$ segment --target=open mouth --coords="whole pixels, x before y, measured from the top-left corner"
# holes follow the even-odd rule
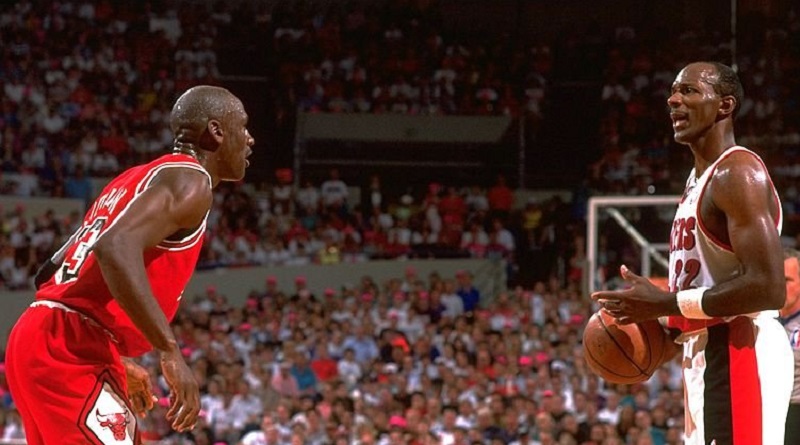
[[[673,128],[677,129],[684,127],[688,125],[688,118],[686,114],[682,113],[671,113],[670,115],[672,122]]]

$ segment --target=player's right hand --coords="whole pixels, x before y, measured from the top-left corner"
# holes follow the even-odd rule
[[[160,361],[163,374],[170,388],[170,405],[166,416],[173,429],[179,432],[184,432],[192,429],[196,423],[200,409],[199,387],[193,373],[184,360],[179,350],[175,350],[161,353]]]

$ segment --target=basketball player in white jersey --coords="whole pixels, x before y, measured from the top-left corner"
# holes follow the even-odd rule
[[[679,334],[675,340],[683,344],[683,372],[685,392],[685,444],[750,445],[771,445],[784,443],[784,425],[792,389],[793,357],[786,334],[776,317],[785,300],[783,255],[779,237],[782,222],[781,205],[765,165],[755,153],[736,144],[734,136],[734,117],[742,101],[743,91],[737,75],[730,67],[713,62],[687,64],[674,81],[668,102],[675,141],[688,146],[694,157],[694,164],[677,210],[670,236],[669,293],[660,289],[623,266],[620,271],[630,288],[624,290],[597,292],[591,296],[600,302],[603,308],[624,324],[659,318]]]

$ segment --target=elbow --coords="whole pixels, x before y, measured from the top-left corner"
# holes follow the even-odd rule
[[[769,306],[765,310],[780,310],[784,305],[786,297],[786,288],[784,283],[780,282],[779,284],[771,286],[767,294],[765,303]]]
[[[95,243],[92,247],[92,251],[101,267],[105,264],[113,264],[123,257],[126,250],[125,245],[125,237],[114,233],[104,233]]]

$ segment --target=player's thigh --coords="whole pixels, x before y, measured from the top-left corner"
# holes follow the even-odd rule
[[[124,369],[103,331],[93,326],[87,326],[80,316],[46,308],[34,308],[23,315],[9,338],[8,375],[12,396],[20,405],[20,412],[27,428],[32,428],[45,444],[132,444],[136,433],[136,421],[126,398]]]

